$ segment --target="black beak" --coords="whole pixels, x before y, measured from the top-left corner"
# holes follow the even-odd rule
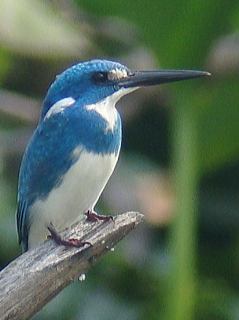
[[[118,85],[121,87],[125,88],[129,88],[156,85],[171,82],[184,80],[202,77],[210,76],[211,74],[208,72],[203,71],[185,70],[161,70],[157,71],[138,71],[134,72],[127,77],[119,80]]]

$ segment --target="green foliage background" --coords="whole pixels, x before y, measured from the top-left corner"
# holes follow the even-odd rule
[[[5,91],[26,95],[26,105],[31,102],[30,98],[42,99],[55,74],[74,62],[99,56],[126,61],[129,53],[134,64],[138,56],[134,54],[139,47],[149,51],[157,67],[167,68],[204,69],[213,73],[211,80],[200,80],[169,86],[162,93],[164,101],[155,121],[155,109],[151,107],[159,97],[155,95],[144,102],[145,113],[135,111],[135,121],[126,123],[122,154],[131,159],[125,166],[134,167],[141,163],[138,176],[153,162],[153,175],[157,176],[158,170],[167,170],[169,179],[176,194],[176,205],[171,218],[164,224],[148,224],[133,237],[123,242],[114,253],[107,256],[88,274],[85,283],[77,282],[65,290],[37,315],[36,319],[148,319],[184,320],[189,319],[238,319],[239,287],[239,240],[238,236],[239,220],[239,129],[238,84],[239,56],[239,2],[222,0],[196,1],[190,0],[114,1],[110,0],[50,1],[1,1],[0,8],[0,80],[2,95],[0,102],[0,265],[1,269],[19,253],[15,232],[14,217],[16,198],[17,173],[23,148],[26,142],[24,131],[29,135],[35,123],[34,115],[28,119],[28,111],[23,116],[15,101],[6,99]],[[106,200],[101,202],[101,208],[109,212],[113,209]],[[118,192],[125,186],[123,180]],[[111,19],[116,20],[115,24],[110,24]]]

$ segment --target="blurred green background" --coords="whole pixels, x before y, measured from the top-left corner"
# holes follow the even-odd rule
[[[145,214],[146,223],[126,239],[104,258],[87,274],[84,282],[77,281],[66,289],[42,310],[34,319],[59,319],[102,320],[113,319],[215,320],[239,320],[239,109],[238,104],[239,38],[239,1],[213,0],[204,1],[186,0],[117,1],[109,0],[50,0],[1,0],[0,5],[0,239],[0,270],[20,253],[15,228],[15,217],[17,178],[21,157],[27,142],[36,125],[42,100],[50,83],[54,80],[55,75],[76,62],[97,57],[120,61],[132,69],[174,68],[207,70],[213,74],[211,78],[172,84],[150,89],[143,89],[123,99],[118,107],[123,120],[123,144],[119,163],[99,203],[98,211],[102,213],[117,213],[129,210],[138,210]]]

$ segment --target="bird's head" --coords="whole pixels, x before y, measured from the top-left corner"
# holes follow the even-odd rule
[[[92,61],[83,62],[72,66],[56,77],[56,79],[50,87],[43,104],[41,119],[43,119],[47,113],[52,108],[63,108],[72,104],[76,101],[80,99],[83,105],[90,105],[95,104],[109,97],[112,98],[113,105],[124,95],[137,89],[144,86],[150,86],[175,81],[177,81],[211,75],[209,73],[201,71],[183,70],[169,70],[147,71],[131,71],[125,66],[116,62],[104,60],[90,60]]]

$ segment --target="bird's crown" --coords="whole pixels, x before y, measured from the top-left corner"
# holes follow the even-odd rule
[[[56,77],[55,81],[52,84],[49,89],[43,104],[41,119],[43,119],[48,111],[54,104],[63,99],[71,98],[75,100],[82,99],[83,104],[92,104],[104,99],[120,89],[118,85],[119,81],[128,77],[130,73],[130,69],[119,63],[106,60],[90,60],[92,61],[83,62],[72,66]]]
[[[84,105],[95,104],[112,95],[120,90],[120,94],[116,95],[116,100],[125,94],[131,92],[140,87],[144,86],[148,86],[177,81],[207,76],[210,76],[210,73],[202,71],[188,70],[164,70],[138,71],[132,72],[126,67],[120,63],[104,60],[92,60],[74,65],[56,77],[56,79],[50,87],[43,104],[41,119],[44,118],[49,109],[54,106],[59,108],[57,102],[61,101],[65,106],[69,103],[71,104],[75,101],[82,102],[77,105]]]

